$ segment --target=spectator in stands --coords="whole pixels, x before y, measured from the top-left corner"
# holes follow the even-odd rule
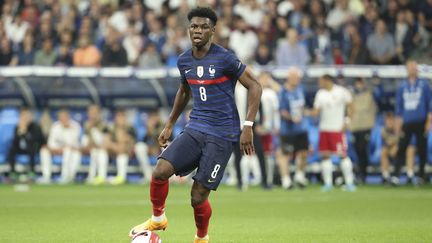
[[[340,27],[350,19],[354,17],[355,17],[355,15],[348,7],[348,0],[336,0],[335,6],[328,14],[326,21],[327,26],[329,26],[335,33],[338,32]]]
[[[416,20],[415,14],[413,11],[407,10],[405,12],[405,17],[408,24],[408,28],[414,30],[415,30],[415,35],[413,38],[414,46],[412,46],[408,52],[408,56],[414,54],[410,51],[416,50],[420,52],[422,52],[425,50],[429,49],[430,34],[426,29],[425,25],[425,21],[420,18],[419,17],[419,21]]]
[[[29,156],[29,163],[31,176],[32,180],[35,175],[35,156],[39,151],[42,146],[46,143],[40,127],[37,123],[33,121],[32,113],[29,109],[24,107],[20,109],[20,114],[18,123],[15,129],[13,140],[8,155],[7,159],[10,165],[10,171],[12,178],[16,178],[16,172],[15,167],[16,155],[20,155],[24,154]]]
[[[426,27],[428,31],[432,31],[432,0],[424,0],[426,1],[421,1],[419,4],[419,9],[418,7],[419,13],[419,18],[423,19],[425,23],[425,27]]]
[[[75,51],[73,55],[73,62],[75,66],[79,66],[96,67],[100,65],[100,61],[101,57],[99,50],[95,46],[91,44],[90,40],[91,39],[87,36],[84,35],[79,37],[78,43],[78,47]]]
[[[18,51],[14,57],[12,63],[13,61],[13,65],[33,65],[33,62],[35,54],[34,43],[34,39],[31,33],[27,33],[24,38],[23,43],[22,41],[22,46]]]
[[[0,66],[8,66],[12,64],[13,58],[14,53],[13,52],[10,41],[5,37],[1,37],[0,35]]]
[[[310,16],[312,22],[312,26],[321,26],[325,25],[325,6],[323,1],[319,0],[311,0],[309,4],[307,5],[308,9],[307,9]]]
[[[397,57],[400,63],[404,62],[407,59],[409,54],[413,48],[414,43],[413,43],[416,33],[416,29],[414,25],[410,27],[407,21],[407,16],[406,11],[401,11],[397,13],[397,19],[396,23],[394,23],[393,27],[393,32],[396,48]]]
[[[72,66],[73,64],[73,59],[72,54],[69,47],[64,45],[60,45],[58,49],[58,54],[55,63],[56,66]]]
[[[235,15],[241,16],[250,27],[254,28],[258,28],[265,14],[264,11],[263,7],[261,6],[262,0],[261,2],[257,0],[251,0],[249,1],[240,1],[236,4],[234,6],[233,11]]]
[[[298,43],[298,33],[296,29],[290,28],[286,33],[286,40],[280,43],[277,48],[276,53],[277,64],[283,66],[294,66],[303,68],[308,64],[310,59],[309,54],[305,46]]]
[[[2,11],[0,16],[1,16],[0,22],[5,23],[12,23],[13,19],[14,19],[14,15],[11,3],[9,2],[4,2],[2,7]]]
[[[70,114],[68,110],[62,108],[58,113],[58,121],[53,124],[50,131],[48,139],[47,146],[42,148],[40,152],[41,159],[42,175],[43,176],[41,183],[51,183],[51,176],[53,161],[52,156],[59,155],[62,157],[61,175],[60,184],[69,183],[75,179],[76,173],[81,161],[80,144],[81,127],[79,123],[70,118]]]
[[[144,176],[143,181],[147,183],[151,181],[152,171],[153,171],[150,160],[150,157],[156,157],[162,152],[158,142],[158,138],[164,127],[163,122],[159,113],[159,110],[154,110],[149,113],[146,126],[146,134],[142,142],[138,142],[135,146],[135,154],[139,162]]]
[[[106,41],[102,54],[102,66],[107,67],[123,67],[128,65],[127,55],[126,51],[121,44],[118,38],[116,33],[112,33],[107,37]]]
[[[371,132],[371,131],[375,125],[376,117],[376,107],[372,92],[366,84],[364,79],[360,78],[356,78],[354,84],[353,91],[352,89],[353,104],[355,111],[349,124],[349,127],[353,135],[354,141],[353,139],[354,146],[358,159],[359,174],[359,178],[362,183],[366,182],[367,171],[367,167],[369,163],[368,152],[368,148]]]
[[[29,23],[32,29],[36,29],[40,22],[40,15],[37,4],[35,2],[31,1],[24,1],[24,6],[22,10],[21,11],[21,16],[23,20]]]
[[[125,111],[121,110],[115,112],[114,123],[110,131],[110,139],[108,139],[106,146],[108,148],[109,154],[116,157],[117,175],[113,181],[112,184],[116,185],[123,184],[127,181],[127,169],[130,156],[133,152],[135,142],[136,138],[136,134],[134,128],[128,123]]]
[[[315,35],[312,37],[309,48],[310,48],[310,52],[312,57],[312,62],[315,64],[331,64],[333,61],[331,46],[331,40],[329,31],[323,26],[317,26],[315,29]]]
[[[35,35],[35,44],[37,48],[43,48],[43,44],[46,39],[50,39],[53,43],[54,46],[57,42],[58,42],[56,33],[54,32],[51,22],[48,20],[44,20],[46,21],[42,21],[39,27],[40,28],[37,28],[34,37]]]
[[[430,130],[432,119],[432,107],[430,103],[431,97],[431,92],[429,82],[418,77],[417,65],[416,61],[410,60],[406,62],[406,67],[408,75],[407,80],[403,81],[397,91],[396,96],[397,103],[396,106],[396,115],[398,118],[398,131],[402,132],[403,136],[399,140],[394,176],[392,178],[392,184],[396,185],[400,184],[398,179],[408,145],[412,136],[415,134],[420,164],[419,169],[419,184],[426,183],[428,179],[425,174],[425,167],[427,160],[427,140],[426,136]]]
[[[300,26],[298,27],[299,39],[300,43],[302,44],[307,48],[309,48],[311,44],[311,42],[314,36],[314,32],[311,25],[311,20],[308,15],[306,15],[302,17],[302,18]]]
[[[382,19],[384,20],[387,25],[391,25],[391,24],[396,22],[396,17],[399,10],[399,5],[397,0],[388,0],[387,3],[385,11],[384,11]]]
[[[396,48],[393,36],[387,32],[387,27],[384,21],[380,19],[376,23],[375,28],[375,32],[368,37],[367,42],[367,46],[372,63],[380,65],[387,64],[394,64],[395,62]]]
[[[249,63],[253,61],[253,55],[258,45],[258,39],[256,33],[249,29],[248,25],[243,18],[239,17],[235,23],[236,26],[234,31],[232,31],[230,36],[229,43],[229,47],[234,51],[241,61],[245,63]]]
[[[371,5],[367,7],[365,12],[363,16],[360,17],[359,22],[360,24],[359,29],[362,41],[363,40],[367,40],[368,36],[372,34],[373,34],[375,28],[375,24],[379,17],[379,14],[376,6],[372,5]]]
[[[161,54],[162,50],[163,47],[166,41],[166,34],[163,28],[163,26],[160,20],[158,19],[154,19],[148,23],[149,25],[149,32],[147,37],[150,38],[148,39],[154,43],[155,43],[156,47],[158,53]]]
[[[159,68],[163,67],[163,64],[158,53],[157,54],[156,46],[153,42],[149,42],[145,48],[139,59],[139,67],[144,68]]]
[[[265,44],[259,44],[255,54],[255,58],[254,58],[257,65],[261,65],[264,66],[272,63],[273,57],[270,48]]]
[[[401,134],[397,132],[397,124],[395,120],[394,114],[391,112],[387,112],[384,117],[384,126],[381,130],[382,147],[381,148],[381,160],[382,184],[390,184],[390,165],[394,163],[397,154],[398,148],[398,143]],[[414,145],[410,144],[406,151],[406,163],[408,179],[411,184],[413,181],[415,159],[415,154],[416,150]]]
[[[368,50],[366,48],[360,35],[356,34],[352,36],[350,52],[348,54],[346,64],[350,64],[363,65],[368,64],[369,60]]]
[[[137,29],[134,25],[129,25],[127,33],[124,38],[122,42],[123,48],[126,50],[128,63],[135,66],[138,62],[138,60],[141,50],[143,46],[143,39],[140,35]]]
[[[304,16],[303,10],[305,5],[304,1],[298,0],[294,0],[292,1],[291,1],[293,7],[291,11],[290,10],[287,17],[288,19],[289,25],[294,28],[299,29],[301,24],[301,22]]]
[[[14,46],[18,47],[20,45],[24,38],[29,27],[28,23],[23,21],[22,20],[20,16],[15,16],[13,22],[9,23],[6,22],[5,25],[6,33],[8,37],[12,42]]]
[[[94,104],[89,106],[87,110],[88,118],[84,125],[84,132],[82,154],[90,154],[90,162],[88,175],[87,182],[93,184],[97,185],[105,183],[107,178],[108,170],[108,166],[109,158],[107,149],[103,146],[108,138],[108,128],[107,124],[103,120],[101,114],[101,109],[98,105]]]
[[[54,50],[53,47],[53,43],[51,39],[48,38],[43,41],[43,45],[41,50],[36,51],[34,59],[34,65],[47,66],[52,66],[54,65],[57,58],[57,54]]]
[[[167,67],[176,67],[177,65],[177,58],[178,56],[189,48],[190,48],[190,42],[189,38],[185,35],[185,32],[181,29],[176,27],[173,31],[174,31],[171,35],[167,35],[167,40],[164,45],[161,53]]]

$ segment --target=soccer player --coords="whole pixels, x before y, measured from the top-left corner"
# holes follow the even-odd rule
[[[347,155],[348,148],[345,133],[346,128],[353,113],[352,97],[349,91],[344,87],[335,84],[332,77],[328,75],[323,75],[319,80],[320,89],[315,96],[314,107],[312,114],[319,115],[319,151],[324,160],[321,163],[321,168],[324,184],[322,191],[326,192],[332,190],[333,186],[333,165],[329,155],[335,154],[342,158],[340,166],[345,182],[345,188],[348,192],[357,190],[354,184],[353,167],[352,162]]]
[[[241,150],[247,155],[254,154],[252,125],[258,111],[262,90],[251,70],[239,61],[233,53],[212,42],[217,16],[213,10],[199,7],[191,10],[188,14],[190,39],[192,43],[192,48],[179,56],[178,66],[181,76],[181,83],[176,96],[172,110],[167,123],[159,138],[160,146],[166,147],[159,157],[156,167],[153,173],[150,188],[150,198],[152,203],[153,213],[152,217],[142,224],[135,226],[128,235],[132,237],[141,230],[163,230],[167,228],[168,222],[165,212],[165,203],[168,193],[169,184],[168,180],[173,174],[186,175],[198,167],[191,191],[191,204],[194,210],[195,222],[197,228],[194,243],[209,243],[208,228],[212,211],[208,198],[211,190],[216,190],[222,178],[224,170],[232,152],[233,144],[240,139]],[[237,79],[248,89],[248,111],[244,129],[240,136],[240,127],[238,114],[234,99],[234,89]],[[171,135],[175,122],[188,103],[191,96],[193,100],[193,109],[190,115],[190,119],[184,131],[168,146],[168,140]]]
[[[309,145],[308,135],[304,117],[306,101],[304,91],[300,84],[301,76],[301,71],[297,68],[290,68],[288,71],[288,76],[286,81],[282,87],[279,94],[280,106],[279,108],[280,112],[280,147],[277,152],[277,160],[281,177],[282,187],[285,189],[292,189],[293,185],[289,173],[289,166],[292,156],[296,156],[296,172],[294,176],[294,181],[299,187],[304,188],[307,184],[307,180],[305,176],[305,170],[307,163],[307,157]]]
[[[429,131],[432,119],[432,106],[430,105],[431,93],[429,85],[427,81],[418,78],[417,67],[417,63],[411,60],[406,63],[408,78],[401,83],[396,95],[396,113],[398,123],[397,130],[401,132],[403,136],[401,136],[399,141],[394,174],[391,180],[392,184],[396,185],[400,183],[398,179],[401,167],[405,158],[406,150],[410,142],[411,137],[415,134],[417,145],[418,153],[420,161],[419,174],[419,180],[420,184],[424,183],[427,179],[424,172],[427,159],[427,138],[426,136]]]

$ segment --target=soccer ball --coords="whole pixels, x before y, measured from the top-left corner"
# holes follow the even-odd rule
[[[134,235],[132,240],[131,243],[161,243],[162,241],[158,235],[152,231],[144,230]]]

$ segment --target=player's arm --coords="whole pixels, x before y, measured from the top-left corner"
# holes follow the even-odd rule
[[[344,122],[344,131],[348,129],[352,118],[354,113],[354,106],[353,102],[350,102],[346,104],[346,114]]]
[[[315,96],[314,104],[312,109],[305,110],[305,115],[315,117],[319,115],[320,113],[320,103],[321,103],[320,99],[320,95],[319,90]]]
[[[169,139],[171,136],[173,127],[178,118],[188,103],[190,99],[191,95],[191,91],[189,85],[185,83],[182,83],[177,91],[172,111],[171,112],[165,127],[161,133],[158,139],[159,145],[162,147],[166,147]]]
[[[246,117],[246,121],[254,121],[256,117],[258,111],[261,98],[262,91],[262,87],[258,82],[251,69],[247,67],[244,71],[239,78],[240,83],[248,90],[248,109]],[[240,139],[240,148],[245,154],[249,155],[254,153],[253,137],[253,133],[252,126],[244,126]]]
[[[291,116],[288,110],[289,105],[287,101],[286,100],[282,98],[282,94],[281,93],[280,102],[280,108],[279,106],[280,115],[283,119],[289,121],[291,120]]]

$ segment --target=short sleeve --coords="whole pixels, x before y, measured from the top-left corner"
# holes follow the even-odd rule
[[[246,67],[246,65],[241,62],[233,53],[227,53],[227,55],[225,57],[225,64],[224,69],[223,71],[225,75],[236,80],[242,75]]]
[[[182,84],[186,84],[187,82],[184,71],[185,71],[180,62],[180,57],[177,61],[177,67],[179,71],[180,75],[180,81]]]
[[[289,105],[285,98],[284,97],[285,92],[282,89],[279,94],[279,111],[285,110],[289,112]]]

